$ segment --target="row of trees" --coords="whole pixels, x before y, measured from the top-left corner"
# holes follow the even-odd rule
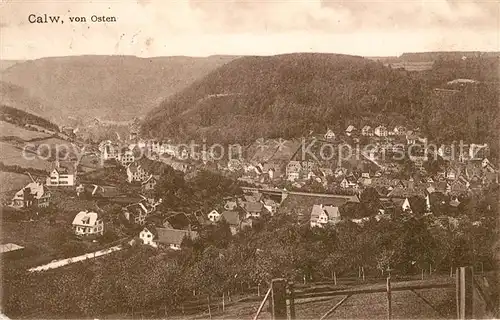
[[[184,241],[182,251],[178,252],[139,246],[99,259],[39,274],[29,274],[24,271],[4,266],[3,304],[5,312],[12,317],[24,315],[79,317],[100,315],[132,311],[164,309],[171,313],[185,300],[190,298],[193,291],[217,296],[229,291],[234,292],[260,283],[264,286],[273,277],[284,277],[299,281],[303,278],[318,280],[328,279],[333,271],[340,275],[357,273],[358,267],[364,267],[367,274],[382,275],[390,268],[401,274],[409,274],[431,268],[435,271],[447,271],[451,267],[482,262],[487,269],[491,264],[491,256],[493,248],[493,222],[474,225],[468,217],[462,215],[456,223],[440,222],[430,217],[369,221],[362,226],[348,221],[321,229],[310,229],[308,225],[297,224],[291,216],[278,215],[256,223],[233,237],[226,222],[200,230],[200,236],[196,241]]]
[[[460,208],[454,219],[441,219],[431,216],[401,214],[377,221],[374,217],[360,225],[347,220],[324,228],[310,228],[308,221],[299,222],[296,216],[282,210],[273,216],[266,216],[255,221],[252,226],[233,236],[227,222],[200,227],[198,239],[184,241],[180,253],[139,245],[105,257],[38,274],[29,273],[13,264],[4,261],[3,284],[3,308],[8,316],[61,317],[86,317],[136,311],[161,309],[172,313],[195,292],[218,296],[229,291],[233,293],[249,286],[266,283],[274,277],[283,277],[296,280],[306,279],[323,280],[335,272],[340,276],[355,273],[362,266],[367,274],[381,275],[391,269],[400,274],[409,274],[431,268],[435,271],[448,271],[450,267],[483,263],[485,267],[491,266],[494,238],[494,215],[485,212],[497,212],[498,190],[489,190],[486,196],[472,200]],[[186,181],[181,173],[167,169],[154,190],[164,200],[162,209],[179,210],[194,210],[220,203],[225,196],[241,192],[235,181],[204,171]],[[362,216],[372,216],[377,210],[378,196],[372,190],[361,194],[361,204],[353,211],[360,211]],[[54,238],[57,243],[65,242],[66,250],[85,250],[85,248],[70,248],[74,245],[68,233]],[[111,218],[119,214],[119,206],[105,207]]]

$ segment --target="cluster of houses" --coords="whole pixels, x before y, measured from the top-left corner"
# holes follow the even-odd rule
[[[409,130],[404,126],[398,125],[391,129],[383,125],[375,127],[368,125],[363,126],[360,130],[353,125],[348,125],[344,133],[346,136],[351,137],[360,136],[358,135],[369,137],[375,136],[379,137],[396,136],[407,136],[414,135],[414,130]],[[335,139],[336,135],[332,129],[328,129],[324,136],[325,139],[330,140]]]
[[[73,187],[76,183],[77,163],[74,161],[55,161],[51,170],[45,182],[43,182],[39,179],[34,179],[30,174],[31,182],[21,189],[16,192],[10,202],[10,206],[17,209],[30,208],[45,208],[49,206],[51,198],[51,194],[48,188],[55,187]]]
[[[126,166],[144,157],[171,165],[177,170],[185,172],[188,168],[188,160],[198,160],[206,163],[213,160],[211,153],[204,150],[197,151],[191,150],[186,146],[181,144],[175,144],[169,141],[165,142],[153,140],[144,140],[135,138],[136,141],[123,146],[116,142],[110,140],[102,141],[98,148],[102,159],[106,161],[114,159],[124,166]]]

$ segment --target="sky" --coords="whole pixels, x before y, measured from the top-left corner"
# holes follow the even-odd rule
[[[464,50],[469,51],[500,51],[500,0],[467,1],[459,0],[383,0],[359,1],[283,0],[279,1],[255,0],[213,0],[207,1],[177,0],[72,0],[68,1],[56,0],[0,0],[0,59],[34,59],[42,57],[93,54],[135,55],[141,57],[182,55],[191,56],[206,56],[218,54],[247,55],[270,55],[294,52],[326,52],[352,54],[366,56],[392,56],[407,52]],[[31,24],[28,20],[29,14],[59,16],[64,23]],[[116,17],[117,22],[101,23],[90,22],[92,15]],[[85,16],[88,23],[69,22],[72,16]]]

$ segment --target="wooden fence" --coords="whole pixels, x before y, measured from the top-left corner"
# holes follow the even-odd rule
[[[380,293],[385,292],[387,295],[387,319],[391,320],[393,318],[392,309],[392,293],[396,291],[411,291],[434,310],[439,313],[431,303],[416,291],[422,289],[447,288],[456,288],[456,301],[457,319],[474,319],[477,310],[473,310],[478,306],[473,302],[475,297],[481,299],[486,306],[485,311],[491,317],[497,317],[498,313],[489,295],[485,293],[485,289],[480,285],[474,275],[472,267],[461,267],[456,269],[455,277],[455,281],[451,278],[447,281],[443,281],[440,283],[423,283],[398,285],[398,283],[391,283],[391,277],[387,277],[385,285],[377,285],[370,288],[353,288],[337,290],[331,290],[319,292],[309,292],[306,290],[296,291],[293,283],[281,278],[272,280],[270,287],[259,307],[253,319],[257,320],[267,301],[272,318],[277,320],[296,319],[296,309],[295,311],[296,300],[301,299],[321,298],[339,296],[343,296],[343,298],[319,318],[322,320],[328,317],[346,301],[355,294]]]

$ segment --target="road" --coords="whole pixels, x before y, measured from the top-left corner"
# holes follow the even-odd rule
[[[98,257],[106,255],[123,249],[123,245],[118,245],[106,249],[97,251],[74,257],[59,260],[50,262],[50,263],[35,267],[29,269],[28,271],[33,272],[44,271],[61,267],[77,262]]]

